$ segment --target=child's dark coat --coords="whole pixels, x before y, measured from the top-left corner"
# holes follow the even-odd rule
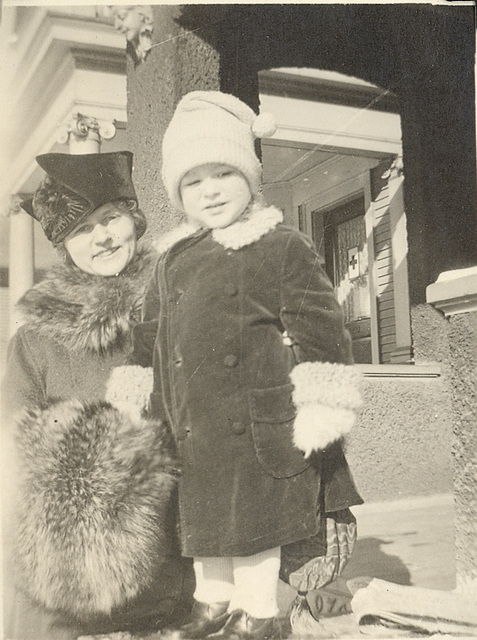
[[[308,461],[293,444],[293,425],[296,412],[292,399],[293,386],[289,375],[298,360],[352,364],[350,337],[344,326],[343,315],[314,247],[305,236],[281,224],[282,214],[272,206],[262,210],[255,205],[248,219],[224,229],[195,231],[188,224],[168,234],[146,297],[143,331],[137,326],[136,354],[147,353],[140,345],[155,318],[159,325],[154,348],[154,390],[150,401],[154,417],[162,417],[172,425],[184,469],[180,482],[180,518],[182,549],[185,556],[244,556],[309,537],[316,533],[323,459],[321,452]],[[361,502],[338,443],[327,456],[334,470],[328,469],[327,512]],[[295,345],[294,351],[284,340],[284,331]]]

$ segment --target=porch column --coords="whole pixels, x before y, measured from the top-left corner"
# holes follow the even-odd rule
[[[59,127],[57,131],[57,142],[61,144],[68,144],[70,154],[81,154],[100,153],[102,139],[112,139],[116,133],[116,129],[114,121],[100,121],[93,117],[76,112],[69,121]]]
[[[477,592],[477,428],[477,400],[475,392],[476,386],[477,356],[477,266],[469,268],[442,273],[435,283],[428,286],[426,292],[427,302],[433,305],[445,315],[448,321],[448,339],[451,353],[450,370],[452,389],[453,419],[454,498],[455,512],[455,534],[457,585],[458,590]]]
[[[9,249],[9,303],[10,311],[9,316],[10,320],[9,325],[10,335],[14,334],[21,322],[20,316],[16,310],[15,305],[23,294],[34,284],[34,256],[33,233],[33,219],[19,206],[22,199],[18,194],[12,197],[8,214],[10,222],[9,228],[10,232]]]

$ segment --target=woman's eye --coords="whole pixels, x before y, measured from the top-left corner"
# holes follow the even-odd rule
[[[74,235],[78,235],[80,234],[87,233],[89,230],[89,225],[82,225],[74,230]]]

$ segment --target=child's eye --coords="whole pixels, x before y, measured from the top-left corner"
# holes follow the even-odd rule
[[[184,186],[186,187],[195,186],[199,184],[200,182],[200,180],[198,179],[194,180],[193,180],[185,182]]]
[[[226,177],[232,175],[234,172],[232,170],[226,169],[228,170],[223,170],[218,173],[219,177]]]

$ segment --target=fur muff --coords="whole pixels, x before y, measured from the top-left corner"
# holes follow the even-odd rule
[[[17,449],[20,453],[19,486],[18,538],[16,551],[20,585],[28,589],[30,595],[50,609],[62,610],[79,617],[109,613],[135,596],[149,585],[158,567],[167,554],[169,533],[165,524],[168,520],[178,474],[171,435],[161,423],[143,420],[136,422],[105,401],[88,404],[75,400],[53,402],[47,407],[24,412],[19,421]]]

